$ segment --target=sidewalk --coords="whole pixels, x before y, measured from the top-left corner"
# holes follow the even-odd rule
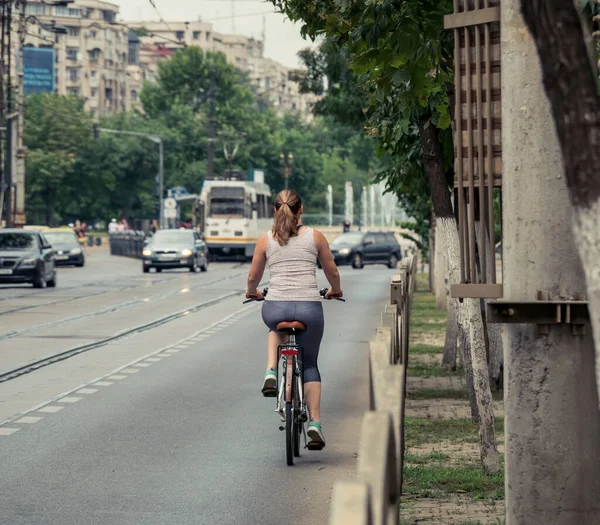
[[[403,489],[401,504],[401,525],[504,525],[504,472],[488,477],[482,471],[479,461],[478,428],[471,420],[469,404],[462,367],[455,372],[443,372],[441,364],[445,332],[446,312],[435,309],[435,297],[427,291],[427,274],[419,274],[411,319],[405,429],[406,446]],[[502,393],[493,393],[495,401],[496,430],[502,464],[504,450]]]

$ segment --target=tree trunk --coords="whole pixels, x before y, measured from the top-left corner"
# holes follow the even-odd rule
[[[456,371],[457,362],[457,348],[458,326],[458,314],[459,310],[458,301],[450,297],[448,288],[447,313],[447,319],[445,339],[442,363],[442,368],[447,371]]]
[[[531,0],[521,3],[523,17],[533,36],[539,54],[545,90],[549,100],[562,152],[567,186],[573,209],[572,224],[577,246],[586,278],[591,323],[596,342],[600,341],[600,275],[598,263],[600,259],[600,170],[600,101],[598,97],[596,74],[588,58],[588,51],[578,13],[572,1],[566,0]],[[596,372],[598,389],[600,398],[600,344],[596,343]]]
[[[499,459],[496,444],[494,424],[493,406],[485,350],[483,326],[478,301],[471,299],[465,299],[459,311],[458,326],[467,383],[471,400],[473,416],[479,419],[480,452],[483,468],[488,473],[498,472],[499,468]],[[420,125],[420,136],[423,149],[423,164],[430,188],[438,232],[442,232],[446,255],[445,259],[449,283],[459,283],[459,244],[458,231],[453,211],[450,193],[445,178],[442,149],[437,128],[430,124]]]
[[[486,329],[486,337],[485,341],[486,345],[488,364],[491,386],[496,390],[501,390],[503,383],[503,345],[501,331],[501,325],[494,323],[488,323],[485,314],[485,299],[481,300],[482,305],[481,309],[483,322]],[[486,260],[493,262],[487,265],[486,272],[486,282],[492,282],[492,274],[496,272],[495,252],[493,246],[491,249],[487,237],[482,240],[480,237],[479,220],[475,226],[476,239],[480,253],[485,253]],[[484,231],[487,231],[487,224],[484,224]]]
[[[446,276],[447,274],[445,261],[446,257],[442,255],[443,269],[443,273],[441,263],[438,267],[438,273],[443,274],[444,278],[443,288],[445,293],[447,314],[446,330],[444,348],[442,360],[442,369],[449,371],[456,371],[456,365],[458,328],[458,318],[459,304],[457,300],[451,298],[450,293],[450,281]],[[442,249],[438,250],[443,253],[445,251],[443,234],[438,235],[438,244]],[[475,412],[476,414],[476,404],[474,404]]]
[[[429,233],[429,249],[428,253],[429,269],[429,273],[428,277],[429,281],[429,289],[431,293],[435,293],[435,282],[434,277],[435,265],[434,261],[435,245],[435,235],[434,220],[432,219],[430,228]]]
[[[435,270],[434,278],[435,282],[435,286],[436,308],[442,310],[447,309],[446,288],[446,281],[445,262],[443,240],[436,232],[436,240],[434,254],[435,263],[434,264]]]
[[[545,299],[552,301],[581,299],[587,286],[590,297],[590,312],[596,337],[600,337],[600,301],[599,287],[600,231],[598,225],[600,193],[600,113],[595,84],[573,0],[502,0],[501,5],[501,44],[503,183],[503,225],[504,301],[517,302]],[[537,326],[531,322],[504,325],[506,442],[506,524],[549,523],[556,525],[597,525],[600,521],[600,437],[600,416],[594,368],[595,350],[589,327],[581,334],[565,323]],[[535,43],[520,14],[521,6],[530,25]],[[544,96],[538,49],[548,98]],[[556,128],[552,124],[551,109],[554,113]],[[572,236],[571,221],[576,233]]]

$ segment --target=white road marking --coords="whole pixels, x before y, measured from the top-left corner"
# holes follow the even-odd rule
[[[46,406],[41,408],[37,410],[38,412],[49,413],[55,413],[63,409],[65,407],[60,406],[56,406],[48,405]]]
[[[44,418],[42,417],[29,416],[25,416],[16,421],[16,423],[31,424],[32,424],[36,423],[42,419]]]
[[[137,363],[132,366],[143,368],[144,368],[148,367],[152,365],[152,363],[147,363],[141,362],[143,363]]]
[[[115,380],[125,379],[130,376],[122,375],[117,374],[124,369],[133,366],[140,365],[142,361],[157,362],[163,360],[159,357],[153,356],[161,355],[168,358],[171,354],[161,353],[185,343],[186,347],[194,344],[194,341],[202,341],[210,336],[204,334],[214,328],[219,324],[226,322],[230,322],[234,324],[239,315],[240,310],[211,325],[172,345],[165,346],[159,350],[150,353],[143,357],[139,358],[104,375],[66,391],[54,397],[24,411],[10,418],[0,421],[0,436],[6,435],[10,435],[20,430],[19,428],[10,428],[2,426],[9,424],[22,417],[30,413],[38,411],[51,413],[56,412],[65,407],[50,406],[50,403],[60,402],[69,403],[73,403],[78,401],[82,398],[76,397],[60,397],[67,396],[89,385],[108,386],[113,385]],[[146,281],[145,286],[152,286],[152,281]],[[113,381],[106,380],[111,378]],[[251,305],[250,309],[254,309]]]
[[[169,353],[177,353],[181,351],[181,349],[177,348],[172,348],[174,349],[170,349],[165,352]]]
[[[161,354],[157,354],[159,358],[160,357],[162,358],[166,357],[170,357],[171,355],[172,354],[162,353]]]
[[[67,403],[75,403],[81,400],[83,398],[79,397],[71,396],[66,396],[68,397],[64,397],[58,400],[58,402]]]
[[[121,371],[122,372],[126,374],[134,374],[139,372],[140,371],[139,368],[129,368]]]
[[[89,388],[84,388],[79,390],[75,393],[80,394],[93,394],[97,392],[98,390],[99,389]]]

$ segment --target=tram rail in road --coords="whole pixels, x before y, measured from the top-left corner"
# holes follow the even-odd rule
[[[3,383],[52,364],[75,356],[88,351],[99,348],[113,342],[138,333],[155,328],[162,325],[173,321],[200,310],[217,304],[229,298],[243,293],[242,289],[236,290],[205,302],[200,303],[135,327],[127,329],[95,342],[77,346],[27,363],[22,364],[0,373],[0,383]]]

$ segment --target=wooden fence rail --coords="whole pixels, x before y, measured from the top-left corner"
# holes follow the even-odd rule
[[[337,482],[334,486],[329,525],[397,525],[399,521],[399,506],[401,493],[404,449],[404,416],[406,381],[406,372],[408,361],[409,324],[413,294],[416,289],[416,260],[411,256],[402,262],[400,272],[393,276],[390,288],[390,300],[383,311],[381,326],[369,344],[369,388],[370,394],[369,411],[364,414],[362,423],[356,481]]]

